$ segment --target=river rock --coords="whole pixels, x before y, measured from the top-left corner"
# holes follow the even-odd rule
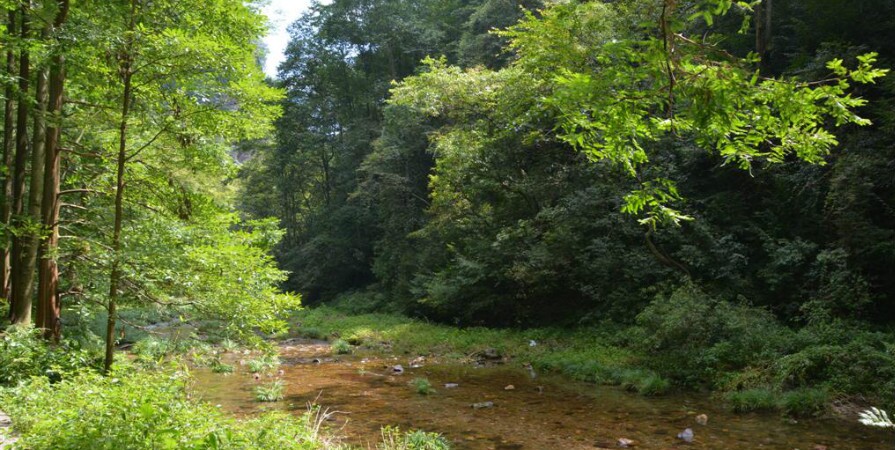
[[[504,389],[507,391],[515,390],[515,386],[511,384],[509,385],[507,385]]]
[[[395,365],[394,367],[393,365],[392,372],[395,374],[403,374],[404,372],[404,368],[400,365]]]
[[[688,443],[692,443],[694,439],[694,433],[692,429],[691,428],[687,428],[677,435],[678,438]]]
[[[443,388],[450,389],[456,388],[460,385],[456,383],[445,383]]]
[[[473,409],[481,409],[492,408],[495,404],[491,401],[487,401],[485,402],[473,403],[472,406]]]
[[[700,425],[704,426],[707,425],[708,418],[706,414],[700,414],[695,417],[696,422]]]
[[[628,448],[632,447],[636,445],[635,441],[625,438],[618,438],[616,442],[616,445],[621,448]]]

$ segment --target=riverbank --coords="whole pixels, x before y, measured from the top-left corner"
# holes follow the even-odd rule
[[[341,342],[354,346],[360,351],[428,358],[435,361],[488,364],[499,362],[518,367],[530,366],[537,371],[558,373],[576,380],[608,385],[618,385],[646,396],[662,395],[674,391],[710,390],[714,397],[736,412],[776,411],[793,418],[835,416],[848,421],[857,420],[857,411],[868,404],[855,400],[857,392],[838,390],[837,385],[811,372],[816,363],[813,358],[825,357],[829,363],[836,364],[839,350],[855,359],[876,357],[873,348],[848,350],[836,347],[837,341],[832,336],[823,347],[794,342],[785,354],[778,358],[771,353],[765,357],[778,360],[761,368],[752,354],[758,352],[739,341],[724,341],[701,353],[695,342],[686,342],[673,354],[682,355],[687,350],[692,358],[704,358],[706,366],[703,378],[683,377],[678,367],[669,368],[667,359],[658,357],[632,341],[644,338],[640,329],[608,324],[604,326],[573,329],[544,328],[523,330],[476,328],[457,328],[389,314],[348,314],[329,307],[302,310],[292,320],[293,335],[328,340],[339,346]],[[751,341],[761,338],[772,344],[788,331],[764,325],[756,330],[743,332],[738,338]],[[722,350],[730,354],[741,355],[744,360],[741,366],[719,371],[704,354],[716,355]],[[679,366],[697,366],[699,361],[679,361]],[[834,366],[828,369],[835,376],[846,376],[846,368],[840,373],[832,372]],[[882,402],[886,401],[868,395],[865,399]],[[796,378],[796,369],[803,370],[801,379]],[[808,340],[803,334],[790,338]],[[860,343],[867,335],[854,337]],[[869,393],[875,386],[869,383],[866,388]],[[693,328],[698,331],[702,324],[694,323]],[[786,374],[787,378],[777,379],[778,374]]]

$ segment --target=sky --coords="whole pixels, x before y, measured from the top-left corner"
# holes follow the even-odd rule
[[[263,7],[263,12],[269,18],[271,28],[264,40],[268,50],[267,56],[264,67],[264,72],[272,78],[276,77],[277,67],[284,58],[284,52],[289,39],[287,27],[298,18],[311,4],[311,0],[269,0],[269,4]]]

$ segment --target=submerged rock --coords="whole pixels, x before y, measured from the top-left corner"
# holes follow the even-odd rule
[[[678,438],[688,443],[692,443],[694,439],[694,433],[692,429],[691,428],[687,428],[676,436],[678,437]]]

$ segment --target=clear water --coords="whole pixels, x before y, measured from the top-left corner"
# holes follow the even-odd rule
[[[243,355],[228,355],[237,366],[235,374],[223,375],[196,368],[194,394],[236,415],[249,415],[270,407],[304,413],[311,402],[335,412],[329,428],[349,443],[374,447],[382,426],[396,425],[404,429],[420,429],[442,433],[459,449],[577,449],[616,448],[618,438],[632,439],[636,449],[782,449],[814,450],[824,445],[828,450],[872,450],[895,449],[895,432],[864,427],[854,420],[821,419],[792,422],[774,414],[733,414],[720,402],[704,394],[678,394],[649,399],[617,388],[576,382],[559,376],[539,375],[533,379],[527,370],[501,366],[487,367],[453,364],[427,364],[411,369],[410,358],[364,358],[360,355],[333,356],[327,343],[308,341],[281,346],[282,375],[272,374],[257,380],[237,363]],[[278,377],[287,383],[286,400],[275,404],[255,403],[252,392],[255,385]],[[409,382],[416,377],[427,378],[437,391],[430,395],[419,395]],[[677,440],[676,435],[689,426],[696,433],[693,444]],[[694,416],[706,413],[709,422],[704,426],[697,424]],[[471,404],[491,401],[493,408],[473,409]],[[399,376],[392,373],[391,366],[401,364],[406,371]],[[445,383],[458,383],[456,388],[444,388]]]

